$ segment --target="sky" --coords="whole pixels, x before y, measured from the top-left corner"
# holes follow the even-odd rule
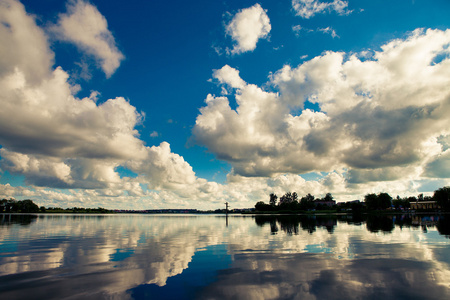
[[[228,201],[231,208],[253,207],[257,201],[268,201],[270,192],[280,196],[289,191],[321,197],[330,192],[337,202],[361,199],[368,193],[389,192],[391,196],[432,195],[433,191],[450,183],[450,2],[446,0],[406,0],[388,1],[339,0],[221,1],[63,0],[0,0],[0,198],[30,199],[43,206],[133,209],[182,208],[211,209],[223,208]]]

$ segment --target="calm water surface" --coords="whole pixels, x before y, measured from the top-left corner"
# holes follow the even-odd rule
[[[0,299],[450,299],[450,215],[438,216],[355,217],[345,216],[322,217],[270,216],[177,215],[0,215]]]

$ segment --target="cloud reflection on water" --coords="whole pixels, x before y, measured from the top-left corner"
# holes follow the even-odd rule
[[[196,283],[195,298],[216,299],[230,298],[245,299],[304,299],[381,298],[435,299],[449,297],[450,260],[448,253],[449,239],[439,234],[432,226],[425,232],[408,220],[387,230],[389,220],[347,220],[334,218],[264,217],[229,217],[227,228],[224,216],[150,216],[146,215],[88,216],[44,215],[25,225],[1,222],[0,232],[0,295],[13,299],[28,298],[31,294],[37,298],[97,298],[127,298],[138,297],[137,289],[164,287],[174,290],[187,281],[186,277],[202,263],[199,274],[209,271],[217,275],[214,282]],[[210,247],[221,244],[232,265],[226,267],[214,266],[217,258]],[[197,258],[199,253],[210,258],[207,263]],[[390,220],[391,224],[398,223],[402,220]],[[178,278],[177,282],[168,280]]]

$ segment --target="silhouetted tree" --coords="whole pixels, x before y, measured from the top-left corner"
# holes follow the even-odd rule
[[[378,205],[380,209],[385,209],[391,207],[392,203],[392,197],[387,193],[380,193],[378,196]]]
[[[287,193],[283,195],[280,199],[280,201],[279,205],[283,205],[288,204],[292,202],[292,194],[291,192],[287,192]]]
[[[312,196],[309,192],[307,195],[301,198],[300,203],[300,207],[302,210],[306,210],[311,209],[315,207],[314,202],[314,196]]]
[[[441,208],[442,209],[447,211],[450,210],[450,187],[443,187],[441,188],[440,188],[434,192],[433,198]]]
[[[365,195],[364,200],[365,203],[368,210],[373,210],[377,209],[378,205],[377,200],[377,195],[373,193]]]
[[[5,199],[1,200],[1,206],[4,207],[4,211],[8,213],[10,212],[14,213],[18,212],[23,213],[34,213],[39,212],[39,207],[31,200],[19,200],[19,201],[12,199],[8,200]]]
[[[277,195],[273,193],[271,193],[270,196],[269,204],[273,207],[275,207],[277,203],[277,199],[278,199]]]
[[[366,195],[364,200],[367,208],[369,210],[385,209],[391,206],[392,197],[389,194],[385,193],[381,193],[378,195],[372,193]]]
[[[405,208],[409,208],[410,206],[410,202],[409,198],[400,198],[400,196],[397,196],[396,199],[392,200],[392,203],[396,209]],[[414,198],[413,196],[412,198]]]
[[[350,209],[351,207],[352,214],[356,215],[360,215],[362,213],[363,209],[363,204],[360,202],[354,202],[350,204]]]
[[[299,208],[298,196],[296,192],[293,192],[292,194],[291,203],[289,205],[289,209],[292,210],[298,210]]]
[[[291,204],[293,201],[293,196],[291,192],[288,192],[281,197],[280,196],[279,204],[279,208],[282,210],[287,210],[291,209]]]
[[[255,210],[258,211],[269,211],[271,207],[271,206],[266,204],[262,201],[260,201],[255,204]]]

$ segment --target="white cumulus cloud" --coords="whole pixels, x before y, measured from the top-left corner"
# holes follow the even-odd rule
[[[0,76],[4,77],[13,72],[15,68],[21,69],[27,77],[22,79],[32,83],[38,81],[48,73],[53,63],[54,54],[49,49],[47,43],[47,39],[42,29],[36,26],[33,19],[25,17],[24,7],[20,2],[13,0],[2,0],[0,3],[0,41],[1,52],[0,59]],[[20,81],[15,84],[19,85]]]
[[[350,183],[388,182],[406,180],[419,180],[429,177],[442,177],[447,173],[437,166],[447,165],[448,156],[444,142],[449,136],[450,120],[448,116],[450,108],[450,62],[448,47],[450,40],[450,30],[416,30],[404,39],[393,40],[380,48],[371,59],[360,60],[358,56],[337,52],[327,52],[295,67],[286,66],[274,73],[269,83],[277,89],[279,93],[269,92],[251,84],[240,84],[235,93],[236,109],[232,109],[227,97],[208,96],[193,129],[194,136],[199,143],[205,146],[220,159],[227,161],[232,165],[235,174],[243,176],[277,176],[285,173],[326,172],[345,169],[349,170],[347,177]],[[235,75],[222,83],[233,85],[238,75],[237,71],[231,72],[227,65],[222,71]],[[320,107],[319,112],[304,108],[305,102],[314,103]]]
[[[243,88],[246,84],[244,80],[243,81],[239,75],[239,71],[227,65],[226,65],[220,69],[213,72],[213,77],[219,80],[220,83],[225,83],[229,85],[230,87],[235,88]]]
[[[98,61],[103,71],[109,78],[120,65],[120,63],[124,58],[123,54],[118,49],[115,40],[111,32],[109,31],[107,22],[104,16],[98,10],[95,6],[83,0],[69,2],[67,9],[67,13],[60,15],[58,22],[53,29],[57,34],[60,39],[73,43],[82,50],[95,57]]]
[[[28,187],[0,184],[0,198],[21,197],[31,198],[46,206],[74,206],[120,208],[202,207],[216,209],[228,201],[233,208],[253,206],[256,201],[265,200],[272,191],[280,195],[288,191],[296,191],[300,196],[309,193],[319,197],[330,191],[339,200],[352,200],[367,193],[384,191],[401,195],[405,191],[416,192],[422,182],[433,182],[442,186],[450,183],[448,179],[450,129],[450,62],[449,55],[450,31],[432,30],[416,30],[406,38],[394,40],[367,55],[326,52],[297,66],[286,66],[271,75],[269,82],[270,91],[242,79],[238,70],[227,65],[213,72],[213,77],[227,91],[221,96],[208,95],[193,128],[194,138],[220,159],[229,162],[233,168],[224,185],[198,178],[189,163],[181,156],[171,151],[169,143],[163,142],[158,146],[145,146],[137,129],[145,116],[122,96],[98,102],[99,92],[83,98],[76,97],[77,86],[70,85],[69,75],[60,67],[53,68],[54,56],[44,32],[18,1],[2,0],[0,4],[0,119],[0,170],[22,175]],[[62,20],[78,17],[78,6],[91,12],[101,28],[107,28],[105,19],[87,1],[72,2],[68,13],[61,16],[58,26],[62,31]],[[107,59],[109,55],[90,53],[109,66],[104,68],[106,75],[114,73],[114,61],[120,64],[120,59]],[[322,171],[318,180],[308,181],[297,174]],[[262,33],[271,31],[266,28],[253,35],[254,46]],[[236,39],[235,53],[244,52],[241,43]],[[319,110],[305,109],[305,103],[315,103]],[[266,12],[258,5],[254,5],[261,19]],[[98,44],[86,42],[84,50],[96,48]],[[238,19],[249,12],[245,9],[235,16],[236,24]],[[132,175],[122,176],[121,168],[128,169]],[[236,103],[231,104],[227,94],[232,92]]]
[[[157,147],[155,146],[146,148],[146,156],[141,160],[132,160],[127,163],[127,167],[131,170],[139,174],[146,179],[143,181],[149,183],[149,188],[156,189],[176,189],[180,187],[182,189],[187,184],[193,184],[196,180],[195,174],[190,165],[179,155],[171,152],[170,146],[167,142],[163,142]]]
[[[8,0],[0,2],[0,29],[1,51],[6,57],[0,57],[1,70],[0,75],[0,133],[1,157],[0,164],[3,171],[23,175],[27,184],[37,187],[88,189],[98,189],[94,192],[86,192],[85,196],[89,199],[94,193],[97,198],[103,195],[116,197],[127,191],[129,195],[143,195],[141,184],[150,188],[176,188],[184,183],[191,184],[197,179],[189,164],[181,156],[171,153],[169,143],[163,143],[159,146],[147,147],[140,138],[136,127],[142,122],[144,115],[121,96],[97,104],[98,93],[93,91],[89,97],[79,99],[72,93],[78,89],[69,83],[69,75],[60,67],[51,70],[53,55],[44,32],[37,26],[33,17],[27,14],[23,6],[17,1]],[[105,39],[97,45],[97,34],[108,39],[112,36],[106,31],[106,22],[94,7],[82,0],[69,5],[70,14],[62,16],[59,24],[69,33],[76,37],[78,32],[69,31],[78,26],[89,26],[84,32],[87,36],[83,43],[89,47],[106,49],[110,46]],[[103,59],[105,72],[113,72],[118,56],[108,56],[109,51],[96,53]],[[128,165],[139,174],[140,183],[129,177],[121,178],[116,168]]]
[[[235,15],[231,21],[226,27],[226,32],[236,43],[231,51],[232,54],[239,54],[244,52],[253,51],[256,47],[258,40],[261,39],[267,38],[271,28],[270,20],[265,11],[260,4],[256,4],[249,8],[243,9]]]

